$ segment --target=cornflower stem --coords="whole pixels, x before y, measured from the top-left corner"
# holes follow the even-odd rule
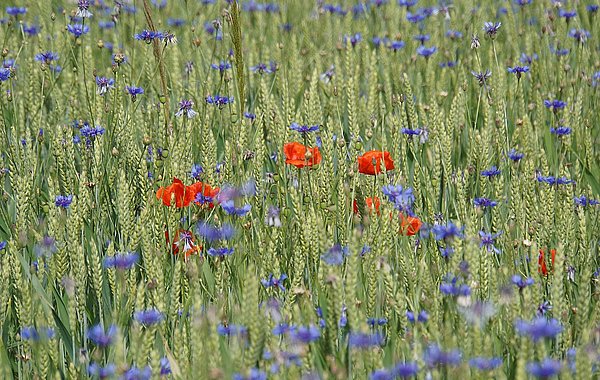
[[[85,60],[84,51],[85,53],[85,48],[82,43],[80,48],[81,52],[81,62],[83,74],[83,81],[86,95],[86,99],[90,116],[90,118],[92,122],[92,126],[95,126],[95,121],[93,112],[90,99],[88,86],[87,84],[87,80]],[[85,26],[85,18],[83,18],[82,23],[82,30]],[[77,37],[76,40],[74,41],[77,41]]]

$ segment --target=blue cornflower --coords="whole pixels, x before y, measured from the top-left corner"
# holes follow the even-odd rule
[[[516,75],[518,80],[519,79],[520,79],[523,73],[525,73],[529,72],[530,69],[529,66],[517,66],[513,67],[508,67],[507,71]]]
[[[557,319],[551,319],[549,320],[544,317],[538,317],[529,322],[521,320],[517,320],[515,323],[515,329],[519,335],[531,337],[530,338],[535,342],[545,338],[553,339],[560,333],[562,332],[563,328]]]
[[[367,324],[372,327],[379,326],[387,325],[388,321],[386,318],[377,318],[379,319],[373,318],[368,318],[367,320]]]
[[[294,326],[290,327],[289,334],[291,340],[295,343],[307,344],[315,341],[319,339],[321,335],[320,331],[317,327],[313,325],[307,326]]]
[[[262,74],[269,74],[273,73],[273,70],[265,63],[258,63],[257,65],[250,67],[250,70],[255,73]]]
[[[248,112],[244,112],[244,117],[248,119],[252,122],[256,119],[256,114]]]
[[[165,376],[171,374],[172,372],[170,363],[167,357],[164,357],[160,359],[160,374],[161,376]]]
[[[351,46],[354,47],[360,42],[362,41],[362,37],[361,33],[356,33],[353,35],[345,35],[343,38],[343,44],[346,45],[347,45],[348,42],[350,42]]]
[[[488,252],[492,251],[496,253],[500,253],[501,251],[497,248],[494,246],[495,242],[495,239],[501,235],[502,231],[499,232],[494,234],[490,233],[486,233],[483,231],[479,231],[480,239],[480,247],[484,247],[486,248]]]
[[[493,357],[489,358],[483,357],[475,357],[469,360],[469,365],[481,371],[490,371],[502,365],[503,361],[502,357]]]
[[[524,156],[524,154],[517,151],[513,148],[508,153],[508,157],[514,162],[519,162]]]
[[[245,216],[251,210],[251,206],[250,204],[246,204],[241,207],[235,207],[234,201],[233,199],[229,199],[220,203],[221,207],[225,212],[228,215]]]
[[[15,7],[9,6],[5,8],[7,15],[16,16],[26,14],[27,10],[25,7]]]
[[[525,287],[530,286],[534,284],[534,279],[530,277],[528,278],[523,278],[520,274],[516,274],[512,276],[511,280],[513,284],[517,286],[519,290],[523,290]]]
[[[354,348],[362,349],[380,346],[384,344],[385,338],[382,334],[378,333],[370,334],[371,333],[351,332],[348,339],[349,347]]]
[[[572,18],[576,17],[577,13],[576,10],[568,10],[560,8],[558,12],[559,17],[564,17],[567,22],[568,23]]]
[[[103,264],[106,269],[112,268],[122,270],[128,270],[134,267],[139,260],[140,256],[137,252],[132,252],[130,253],[125,253],[117,254],[113,256],[109,256],[105,258]]]
[[[58,207],[65,208],[65,209],[69,207],[72,202],[73,198],[73,195],[57,195],[55,198],[55,206]]]
[[[587,206],[592,206],[600,204],[600,201],[592,199],[587,198],[584,194],[579,197],[574,197],[574,202],[576,206],[586,207]]]
[[[93,15],[89,10],[90,6],[92,5],[89,0],[78,0],[78,8],[76,13],[76,17],[85,18],[89,18]]]
[[[0,251],[5,249],[7,245],[7,241],[0,241]]]
[[[112,344],[117,332],[117,328],[115,325],[111,325],[105,333],[103,326],[99,324],[92,327],[87,331],[86,336],[92,343],[99,347],[106,347]]]
[[[482,30],[491,38],[493,39],[496,35],[501,26],[501,22],[494,23],[492,22],[485,22]]]
[[[265,224],[269,226],[276,227],[281,227],[280,212],[279,208],[276,207],[276,206],[270,205],[265,214]]]
[[[461,355],[460,351],[456,350],[448,351],[442,351],[438,345],[434,344],[427,347],[424,353],[423,359],[428,368],[434,368],[438,366],[455,366],[461,363]]]
[[[114,88],[114,79],[112,78],[100,77],[97,76],[95,80],[97,85],[97,94],[102,95],[104,95],[109,89]]]
[[[137,101],[136,100],[137,95],[139,95],[144,94],[144,90],[142,87],[130,86],[126,86],[126,90],[129,94],[130,95],[133,102]]]
[[[150,380],[152,376],[152,371],[150,365],[140,369],[135,366],[131,366],[127,371],[122,374],[121,380]]]
[[[377,369],[370,374],[369,379],[370,380],[392,380],[396,377],[389,370],[385,369]]]
[[[190,172],[190,176],[194,179],[198,180],[204,172],[204,170],[202,166],[198,164],[194,164],[192,167]]]
[[[176,18],[168,18],[167,21],[167,25],[171,27],[180,27],[184,25],[185,25],[186,21],[184,19]]]
[[[538,378],[542,379],[546,379],[560,373],[562,366],[561,362],[550,358],[546,358],[541,362],[529,362],[526,367],[528,372],[532,375]]]
[[[464,284],[458,284],[458,277],[454,277],[450,274],[446,275],[444,281],[440,285],[439,289],[444,295],[457,296],[469,296],[471,293],[471,289],[468,285]]]
[[[329,249],[326,253],[321,256],[321,260],[323,260],[326,264],[336,266],[341,265],[343,262],[345,257],[349,256],[348,247],[343,247],[339,244],[335,244],[332,248]]]
[[[480,198],[475,198],[473,202],[476,207],[487,208],[495,207],[497,204],[497,202],[484,197],[478,197]]]
[[[586,10],[591,13],[596,13],[600,9],[600,5],[595,4],[591,4],[586,6]]]
[[[261,279],[261,281],[262,285],[266,288],[273,287],[277,288],[282,291],[286,291],[285,287],[283,286],[282,282],[288,278],[289,277],[285,274],[281,274],[278,279],[272,274],[270,274],[268,278],[269,279]]]
[[[407,378],[415,377],[419,371],[418,366],[416,362],[406,362],[404,363],[398,363],[391,371],[394,377]]]
[[[114,28],[116,24],[115,23],[115,22],[111,20],[109,21],[102,20],[98,21],[98,27],[101,29],[106,29],[106,30]]]
[[[437,51],[437,47],[434,46],[429,48],[424,46],[425,45],[421,45],[416,49],[416,53],[426,58],[428,58],[432,55]]]
[[[413,39],[420,42],[421,44],[421,45],[430,40],[430,35],[428,34],[418,34],[413,37]]]
[[[135,40],[142,40],[149,44],[150,43],[157,39],[161,40],[165,37],[163,32],[153,31],[147,30],[143,30],[143,31],[139,33],[134,35]]]
[[[59,55],[51,51],[48,51],[40,53],[36,54],[35,59],[36,61],[41,62],[47,65],[51,63],[51,62],[59,59]]]
[[[185,113],[186,117],[186,118],[190,119],[196,116],[197,112],[192,109],[194,102],[189,99],[185,99],[179,102],[179,109],[175,115],[176,117],[180,117],[184,115]]]
[[[459,31],[450,29],[445,33],[445,36],[453,40],[463,38],[463,33]]]
[[[226,336],[237,336],[235,335],[243,336],[247,334],[247,328],[244,326],[240,325],[230,324],[226,326],[220,323],[217,327],[217,332],[219,335]]]
[[[0,81],[4,82],[5,81],[9,79],[11,75],[10,69],[6,68],[2,67],[4,68],[0,68]]]
[[[405,46],[405,42],[400,40],[390,40],[392,41],[387,41],[386,45],[388,49],[392,50],[395,52],[401,49]]]
[[[418,11],[414,13],[411,12],[407,12],[406,18],[407,20],[408,21],[412,23],[417,23],[421,22],[425,20],[426,16],[424,13]]]
[[[485,72],[479,72],[471,71],[471,73],[477,80],[479,85],[482,86],[487,89],[487,83],[492,74],[490,70],[488,69],[487,68]]]
[[[439,247],[440,253],[443,258],[448,259],[452,257],[454,253],[454,248],[448,245],[445,247]]]
[[[484,170],[481,173],[482,176],[487,177],[491,179],[496,176],[498,176],[501,172],[502,171],[495,166],[492,166],[491,168]]]
[[[165,8],[167,4],[167,0],[151,0],[152,4],[159,9],[161,9]]]
[[[404,134],[410,136],[417,136],[421,135],[422,131],[422,130],[418,128],[414,129],[406,128],[402,128],[401,131]]]
[[[33,326],[29,326],[21,328],[20,332],[20,336],[22,340],[34,341],[34,342],[53,339],[55,336],[55,330],[50,327],[37,328]]]
[[[413,323],[418,322],[424,323],[428,321],[429,317],[428,313],[424,310],[421,310],[419,314],[418,314],[416,318],[414,312],[410,311],[406,311],[406,316],[409,322]]]
[[[220,228],[203,221],[198,223],[196,229],[196,233],[201,236],[205,238],[209,242],[213,242],[219,240],[228,240],[232,239],[235,234],[235,229],[232,225],[224,223]]]
[[[415,198],[413,193],[413,189],[408,187],[404,188],[400,185],[395,186],[393,185],[384,185],[382,189],[383,194],[387,197],[389,201],[394,203],[394,207],[399,211],[406,213],[410,216],[414,215],[412,208]]]
[[[86,25],[81,24],[77,23],[78,24],[71,24],[67,25],[67,30],[72,34],[73,34],[75,38],[79,38],[81,35],[86,34],[89,32],[89,27]]]
[[[234,248],[230,248],[224,247],[217,248],[211,247],[207,252],[208,255],[212,257],[223,257],[232,255],[234,251]]]
[[[211,96],[213,95],[210,95],[205,98],[207,104],[212,104],[216,106],[221,107],[225,106],[225,105],[233,103],[234,99],[233,97],[229,97],[217,95]]]
[[[591,35],[589,31],[582,29],[571,29],[568,35],[573,38],[578,42],[582,44],[586,42],[590,37]]]
[[[220,73],[224,73],[225,70],[231,69],[232,66],[230,65],[232,64],[227,61],[221,61],[217,64],[214,63],[210,65],[212,69],[219,70]]]
[[[452,221],[448,221],[445,226],[439,224],[435,225],[431,228],[431,232],[434,234],[435,240],[439,240],[449,241],[455,237],[460,238],[464,237],[463,236],[464,225],[462,228],[457,227]]]
[[[298,123],[294,122],[288,127],[292,130],[296,131],[300,133],[307,133],[319,131],[319,125],[311,125],[313,126],[305,125],[299,125]]]
[[[531,4],[532,0],[516,0],[512,1],[517,5],[523,7],[523,6]]]
[[[561,100],[558,100],[554,99],[556,100],[544,100],[544,102],[543,102],[546,108],[552,109],[554,111],[558,111],[556,110],[563,109],[567,104],[567,103]]]
[[[267,380],[267,374],[263,371],[257,368],[252,368],[246,376],[243,375],[239,373],[235,373],[232,378],[232,380]]]
[[[554,134],[559,137],[565,136],[571,134],[572,130],[571,128],[564,126],[560,126],[557,128],[550,128],[550,132],[553,134]]]
[[[164,319],[164,315],[156,309],[151,309],[145,310],[135,312],[133,316],[135,321],[143,325],[148,326],[154,325],[160,323]]]
[[[546,183],[552,186],[553,185],[564,185],[575,184],[575,181],[568,179],[565,176],[557,178],[553,176],[544,176],[538,175],[537,177],[537,181]]]
[[[22,27],[24,33],[31,37],[36,35],[39,34],[41,28],[40,27],[40,26],[33,24],[29,25],[25,23],[23,23]]]
[[[409,8],[417,4],[418,0],[398,0],[398,5],[401,6],[408,8]]]
[[[102,136],[105,132],[105,128],[98,126],[91,127],[90,125],[86,123],[80,130],[80,134],[88,139],[94,140],[93,139],[98,136]]]
[[[545,315],[551,310],[552,310],[552,305],[547,301],[543,301],[538,307],[536,312],[536,316],[541,317]]]
[[[113,377],[116,371],[116,365],[111,363],[110,363],[103,367],[99,364],[95,362],[91,362],[87,368],[87,372],[89,376],[95,376],[101,379],[105,379]]]
[[[521,53],[521,55],[519,61],[523,64],[531,65],[533,61],[538,59],[538,55],[536,54],[534,54],[530,56],[524,53]]]

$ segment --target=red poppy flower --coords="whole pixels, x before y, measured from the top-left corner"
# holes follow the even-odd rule
[[[419,218],[410,216],[406,216],[402,213],[400,213],[401,227],[399,233],[405,236],[412,236],[416,234],[421,229],[422,223]]]
[[[360,173],[370,175],[374,175],[378,174],[382,172],[381,163],[383,159],[385,167],[385,171],[389,171],[394,169],[394,163],[390,156],[390,153],[386,151],[377,151],[373,150],[365,153],[361,156],[358,157],[358,169]]]
[[[186,205],[185,202],[185,190],[186,188],[182,181],[177,178],[173,178],[173,183],[165,188],[159,188],[156,194],[157,199],[162,199],[162,203],[167,206],[171,206],[171,201],[174,200],[176,208],[181,208],[189,205],[189,201]]]
[[[369,197],[365,199],[365,203],[370,214],[373,210],[373,202],[374,204],[377,215],[380,215],[380,200],[378,197],[374,197],[374,203],[372,197]],[[359,214],[358,204],[357,203],[355,199],[353,202],[353,210],[355,214]]]
[[[322,157],[318,147],[309,148],[297,142],[285,144],[283,148],[286,159],[285,163],[300,168],[307,166],[309,167],[321,163]]]
[[[545,276],[549,273],[544,256],[545,255],[544,251],[540,249],[539,251],[538,264],[538,272]],[[555,248],[550,250],[551,256],[551,265],[554,266],[556,252]]]
[[[202,247],[196,246],[193,235],[190,231],[181,229],[176,232],[174,241],[172,243],[172,251],[173,255],[178,255],[180,251],[184,253],[186,259],[190,256],[194,254],[199,252]],[[165,237],[168,245],[170,242],[170,240],[168,231],[165,231]]]
[[[202,182],[196,182],[186,188],[186,195],[185,199],[188,204],[193,201],[198,205],[202,205],[207,203],[210,208],[214,208],[214,200],[220,190],[218,187],[213,188],[209,185]],[[199,201],[196,201],[197,196],[199,193],[203,195]]]

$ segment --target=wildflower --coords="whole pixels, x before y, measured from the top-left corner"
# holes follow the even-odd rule
[[[420,42],[422,46],[425,42],[426,42],[430,40],[430,35],[428,34],[419,34],[415,36],[414,35],[413,39]],[[436,49],[437,51],[437,48]]]
[[[220,257],[229,256],[233,254],[234,250],[233,248],[228,248],[224,247],[218,248],[211,247],[207,252],[208,255],[212,257]]]
[[[326,253],[321,256],[321,258],[326,264],[334,266],[338,266],[342,264],[344,260],[349,254],[348,247],[343,247],[339,244],[335,244],[332,248],[329,249]]]
[[[0,81],[2,82],[6,81],[11,77],[11,73],[10,69],[6,68],[0,68]]]
[[[536,312],[536,316],[541,317],[547,314],[552,308],[552,307],[548,301],[543,301],[538,307]]]
[[[103,367],[99,365],[99,364],[95,362],[91,362],[87,368],[87,372],[89,376],[95,376],[101,379],[105,379],[113,377],[116,371],[116,365],[111,363],[110,363]]]
[[[57,195],[55,198],[55,205],[56,207],[60,207],[65,209],[69,207],[72,202],[73,198],[73,195]]]
[[[473,34],[471,38],[471,46],[470,44],[471,49],[478,49],[480,46],[480,42],[478,36],[475,34]]]
[[[474,198],[473,202],[476,207],[485,208],[491,208],[496,206],[497,202],[484,197]]]
[[[463,38],[463,33],[459,31],[450,29],[446,31],[445,36],[453,40],[459,39]]]
[[[281,227],[281,221],[279,215],[280,214],[280,210],[276,207],[272,205],[270,205],[265,215],[265,222],[268,226]]]
[[[53,61],[55,61],[59,59],[59,55],[51,51],[47,51],[40,53],[36,54],[35,59],[36,61],[44,63],[44,64],[48,65]]]
[[[89,0],[78,0],[78,7],[76,15],[76,17],[86,18],[90,18],[93,14],[88,10],[91,5]]]
[[[134,252],[129,253],[117,254],[113,256],[109,256],[105,258],[103,264],[106,269],[113,268],[121,270],[128,270],[134,267],[137,262],[138,262],[140,257],[138,253]]]
[[[156,39],[161,40],[165,37],[164,36],[163,32],[153,31],[147,30],[143,30],[143,31],[139,33],[134,35],[135,40],[140,40],[144,41],[149,44],[155,40]]]
[[[181,180],[174,178],[172,184],[165,188],[161,187],[156,194],[157,199],[162,199],[163,204],[167,206],[171,206],[172,198],[174,198],[176,208],[187,207],[192,201],[199,203],[197,199],[198,194],[211,197],[211,203],[213,198],[219,190],[218,188],[213,189],[208,185],[201,182],[197,182],[189,186],[185,186]]]
[[[462,238],[463,234],[464,226],[461,228],[457,227],[453,222],[449,221],[444,226],[439,224],[432,227],[431,231],[432,231],[436,240],[441,241],[439,240],[449,241],[455,237]]]
[[[483,30],[490,38],[494,39],[497,33],[501,26],[501,22],[494,23],[492,22],[485,22],[484,25]]]
[[[221,203],[221,206],[227,215],[231,215],[242,216],[246,215],[251,209],[251,205],[250,204],[246,204],[243,206],[239,208],[235,207],[233,199],[231,199]]]
[[[573,10],[559,9],[558,14],[559,17],[565,18],[566,22],[569,23],[569,22],[572,18],[576,17],[577,13],[576,10]]]
[[[565,176],[557,178],[553,176],[543,176],[539,175],[536,177],[538,182],[543,182],[548,184],[549,185],[564,185],[575,184],[575,181],[568,179]]]
[[[72,34],[73,34],[75,38],[79,38],[81,35],[86,34],[89,32],[89,27],[86,25],[81,24],[77,23],[78,24],[71,24],[67,25],[67,30]]]
[[[442,351],[440,347],[435,344],[432,344],[426,348],[423,357],[425,364],[430,368],[434,368],[440,366],[455,366],[461,363],[461,355],[460,351],[456,350],[448,351]]]
[[[206,222],[199,222],[196,227],[196,233],[204,238],[211,243],[215,241],[222,240],[231,240],[235,234],[235,230],[233,226],[229,224],[223,224],[220,228],[210,224]]]
[[[247,376],[238,373],[234,374],[232,379],[235,380],[267,380],[267,374],[263,371],[262,371],[257,368],[252,368],[249,372]]]
[[[251,67],[250,66],[250,71],[260,74],[269,74],[273,73],[274,69],[273,71],[270,66],[265,63],[258,63],[258,64]]]
[[[350,348],[355,348],[362,349],[379,346],[383,345],[385,340],[384,336],[379,333],[370,334],[368,333],[353,332],[349,334],[348,342]]]
[[[164,357],[160,359],[160,375],[162,376],[166,376],[172,373],[170,363],[167,357]]]
[[[419,232],[422,225],[422,223],[420,219],[416,217],[410,215],[406,216],[401,211],[400,215],[401,223],[399,234],[406,236],[412,236]]]
[[[362,41],[362,37],[361,33],[356,33],[353,35],[345,35],[343,38],[343,44],[346,45],[347,45],[348,42],[350,42],[351,46],[354,47],[360,42]]]
[[[517,320],[515,323],[515,329],[519,335],[528,336],[535,342],[545,338],[553,339],[560,333],[562,332],[563,328],[559,322],[555,319],[551,319],[549,320],[544,317],[538,317],[529,322],[521,320]]]
[[[172,244],[171,248],[173,255],[178,255],[180,251],[184,253],[186,259],[190,256],[198,252],[202,247],[198,247],[195,243],[193,235],[189,230],[179,229],[175,235],[176,237]],[[169,235],[167,231],[165,231],[165,236],[168,244],[169,242]]]
[[[406,312],[406,316],[409,322],[413,323],[418,322],[424,323],[428,321],[429,317],[429,316],[425,310],[421,310],[416,319],[414,314],[411,310]]]
[[[401,131],[404,134],[408,136],[418,136],[422,134],[422,130],[418,128],[414,129],[406,128],[402,128]]]
[[[568,36],[574,38],[578,43],[583,44],[589,39],[591,35],[589,31],[582,29],[570,29]]]
[[[396,377],[404,378],[408,378],[415,377],[419,370],[417,363],[413,362],[407,362],[405,363],[399,363],[391,370],[392,374]]]
[[[283,286],[282,282],[288,278],[289,277],[285,274],[281,274],[279,278],[277,278],[272,274],[270,274],[268,278],[269,279],[261,279],[261,284],[266,288],[273,287],[278,289],[282,291],[286,291],[285,287]]]
[[[137,95],[145,94],[144,93],[144,89],[140,87],[130,86],[126,86],[126,90],[129,94],[130,95],[133,102],[137,101],[136,100]]]
[[[480,239],[480,247],[484,247],[486,248],[488,252],[492,251],[496,253],[500,253],[501,251],[493,245],[495,244],[495,239],[501,235],[502,231],[499,232],[494,234],[490,233],[486,233],[483,231],[479,231]]]
[[[103,326],[99,324],[92,327],[87,330],[86,337],[95,345],[99,347],[105,347],[110,346],[113,342],[117,332],[117,328],[115,325],[111,325],[105,333]]]
[[[382,189],[383,194],[386,195],[389,201],[394,203],[395,209],[401,212],[406,213],[409,217],[414,215],[412,208],[415,198],[412,188],[408,188],[404,189],[401,185],[393,186],[395,185],[384,185]]]
[[[458,284],[458,278],[454,277],[450,274],[448,274],[440,285],[439,289],[444,295],[457,296],[469,296],[471,293],[471,289],[468,285],[464,284]]]
[[[450,246],[447,245],[446,247],[441,247],[439,248],[441,256],[444,258],[448,259],[452,257],[454,253],[454,249]]]
[[[212,104],[219,107],[220,108],[224,107],[225,105],[233,103],[234,99],[233,97],[229,97],[217,95],[211,96],[213,95],[210,95],[205,98],[207,104]]]
[[[321,334],[318,328],[312,324],[308,326],[293,326],[290,328],[289,335],[291,339],[294,343],[306,344],[314,342],[319,339]]]
[[[531,278],[524,278],[518,274],[514,274],[511,279],[512,283],[518,287],[520,291],[521,291],[528,286],[529,286],[533,285],[535,281]]]
[[[227,325],[219,324],[217,327],[217,332],[219,335],[226,336],[243,336],[247,334],[247,329],[245,326],[232,324]]]
[[[221,61],[217,64],[211,64],[211,68],[212,68],[219,71],[221,74],[224,73],[225,70],[231,69],[231,63],[230,63],[227,61]]]
[[[600,204],[600,201],[592,199],[587,198],[584,194],[579,197],[574,197],[574,205],[584,207],[588,206],[592,206]]]
[[[23,15],[26,14],[27,10],[27,8],[23,7],[15,7],[9,6],[5,8],[7,14],[13,16]]]
[[[486,70],[485,72],[479,72],[471,71],[471,73],[477,80],[480,86],[482,86],[487,89],[487,82],[489,78],[490,78],[492,74],[490,70]]]
[[[150,365],[140,369],[135,366],[131,366],[128,370],[124,372],[121,378],[123,380],[150,380],[152,376],[152,371]]]
[[[557,128],[550,128],[550,132],[553,134],[554,134],[559,137],[565,136],[571,134],[572,130],[571,128],[564,126],[560,126]]]
[[[319,131],[319,125],[307,126],[309,125],[300,125],[294,122],[290,125],[290,127],[289,128],[302,134],[318,131]]]
[[[475,357],[469,360],[469,365],[472,367],[477,369],[481,371],[490,371],[495,369],[502,365],[503,361],[502,357],[493,357],[489,358],[485,357]]]
[[[0,241],[0,251],[4,250],[5,249],[7,245],[7,241]]]
[[[100,77],[96,77],[97,90],[97,94],[102,95],[104,95],[109,89],[114,88],[114,79],[112,78]]]
[[[193,196],[193,202],[197,205],[201,206],[206,205],[210,208],[214,208],[214,201],[221,189],[217,187],[213,188],[209,185],[205,183],[201,182],[197,182],[187,187],[187,190],[190,197]]]
[[[183,100],[179,102],[179,109],[177,113],[175,115],[176,117],[180,117],[184,115],[185,114],[188,119],[190,119],[196,116],[197,112],[192,109],[194,103],[192,100],[188,99],[189,100]]]
[[[111,20],[109,21],[105,21],[101,20],[97,22],[100,29],[104,29],[106,30],[114,28],[116,24],[115,23],[115,22]]]
[[[593,14],[597,12],[600,8],[600,6],[596,4],[589,4],[591,5],[587,5],[586,10],[591,13]]]
[[[554,99],[556,100],[544,100],[544,102],[543,102],[546,108],[552,109],[554,111],[558,111],[556,110],[563,109],[567,104],[567,103],[561,100],[558,100]]]
[[[288,143],[284,145],[283,149],[286,159],[286,164],[294,166],[298,168],[309,167],[319,164],[321,162],[322,158],[321,154],[318,148],[319,147],[309,148],[297,142]]]
[[[502,171],[495,166],[492,166],[491,168],[484,170],[481,173],[482,176],[490,178],[490,179],[494,177],[499,175],[501,172]]]
[[[372,327],[379,326],[387,325],[388,321],[386,318],[380,318],[378,319],[374,318],[368,318],[367,320],[367,324]]]
[[[383,160],[385,169],[387,171],[394,170],[394,163],[390,156],[390,153],[386,151],[379,151],[373,150],[365,153],[361,156],[358,157],[358,168],[359,172],[365,174],[369,175],[373,175],[380,174],[382,171],[381,164]]]
[[[160,323],[164,319],[164,315],[156,309],[150,309],[148,310],[138,311],[134,313],[133,317],[135,321],[145,326],[151,326]]]
[[[19,334],[22,340],[32,341],[36,342],[46,340],[52,340],[55,336],[55,330],[50,327],[37,328],[33,326],[22,327]]]
[[[80,134],[85,137],[89,140],[94,140],[97,136],[101,136],[105,133],[105,129],[104,128],[100,126],[96,126],[92,127],[87,123],[85,123],[83,127],[79,130]]]
[[[174,33],[169,32],[165,32],[163,35],[163,40],[165,44],[165,46],[169,44],[175,45],[178,41]]]
[[[436,52],[437,52],[437,47],[434,46],[429,48],[424,46],[425,45],[421,45],[416,49],[416,53],[426,58],[428,58]]]
[[[516,75],[518,80],[519,79],[520,79],[523,73],[525,73],[529,72],[529,66],[516,66],[514,67],[508,67],[507,71]]]
[[[533,61],[538,59],[538,55],[536,54],[532,54],[534,55],[530,56],[524,53],[521,53],[521,55],[519,61],[523,64],[531,65]]]
[[[519,162],[524,156],[524,154],[519,152],[517,152],[513,147],[508,153],[508,157],[514,162]]]
[[[545,276],[547,275],[549,271],[548,271],[545,259],[545,255],[544,251],[540,249],[539,251],[538,262],[538,272]],[[550,250],[551,256],[551,264],[553,267],[555,260],[556,252],[555,248]]]

